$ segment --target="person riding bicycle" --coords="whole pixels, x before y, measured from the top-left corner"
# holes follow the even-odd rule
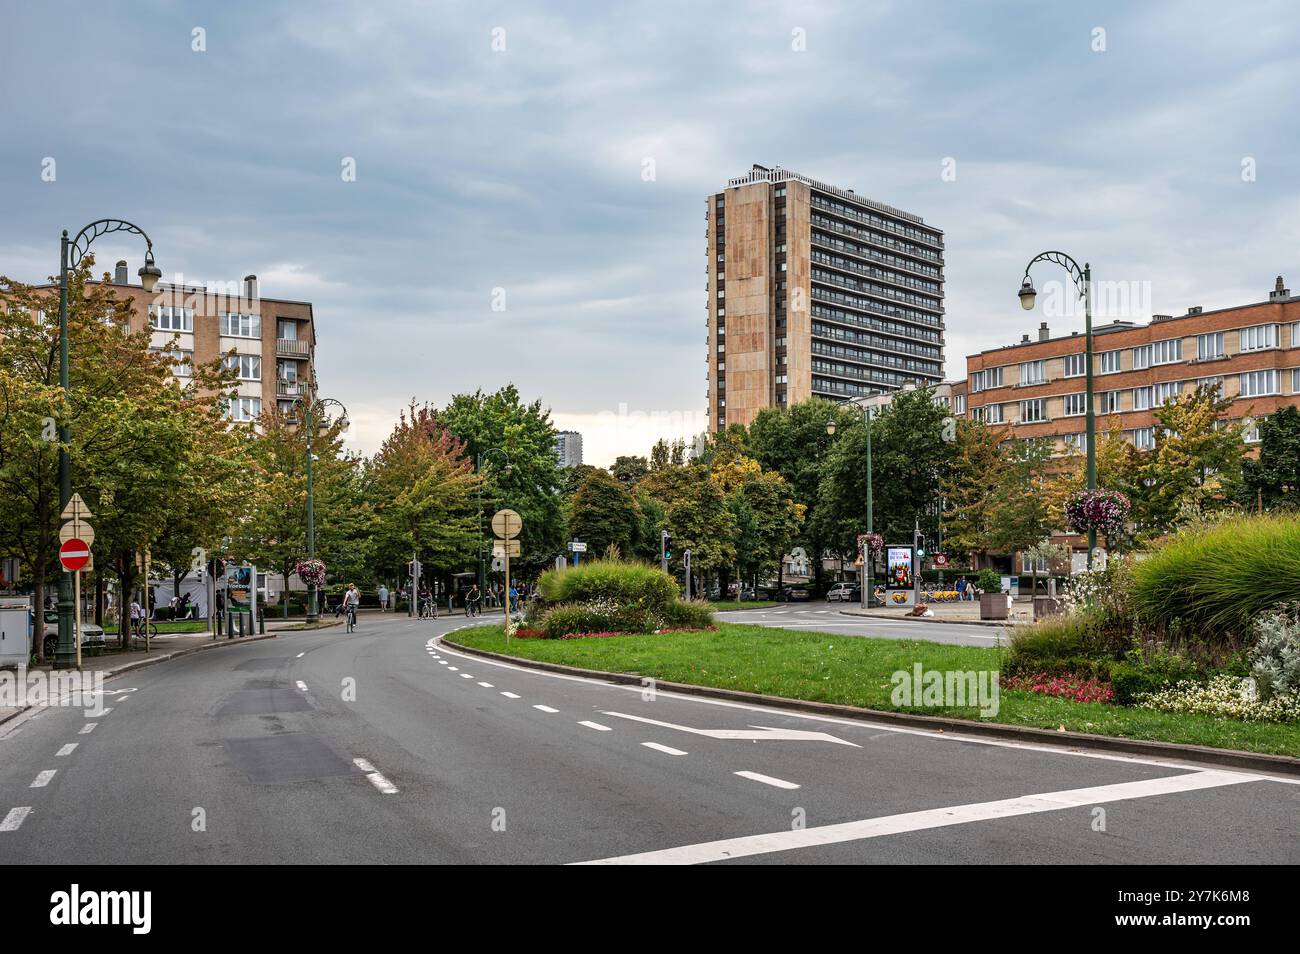
[[[356,611],[359,605],[359,591],[355,584],[350,584],[343,597],[342,604],[343,611],[347,614],[349,631],[355,626],[356,620]]]
[[[479,588],[475,582],[471,587],[466,596],[466,614],[472,616],[480,615],[481,612]]]

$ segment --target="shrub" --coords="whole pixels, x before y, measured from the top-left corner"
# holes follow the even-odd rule
[[[1251,676],[1256,680],[1262,696],[1267,699],[1280,694],[1300,694],[1300,603],[1288,610],[1268,615],[1258,620],[1255,626],[1256,642],[1249,655]]]
[[[1121,705],[1136,705],[1143,696],[1162,691],[1178,684],[1199,684],[1195,669],[1189,665],[1181,671],[1170,668],[1152,667],[1129,661],[1113,663],[1110,668],[1110,680],[1115,696],[1115,701]]]
[[[701,600],[678,600],[663,607],[662,616],[665,627],[675,629],[707,629],[713,625],[712,608],[709,603]]]
[[[1245,641],[1256,619],[1294,598],[1300,576],[1300,520],[1284,515],[1255,515],[1179,532],[1134,568],[1133,597],[1142,617],[1161,628],[1180,621],[1188,630],[1222,646],[1232,647]]]
[[[580,603],[565,603],[550,608],[541,619],[539,628],[545,633],[546,637],[554,639],[573,633],[616,632],[651,632],[663,628],[663,619],[656,611],[636,606],[621,606],[609,599],[598,599]]]
[[[596,600],[607,600],[622,606],[660,609],[676,601],[679,595],[679,585],[673,577],[648,564],[628,561],[598,560],[562,570],[550,570],[542,574],[538,584],[541,595],[550,604],[584,603]]]
[[[1253,721],[1290,722],[1300,721],[1300,696],[1293,694],[1278,694],[1265,701],[1258,698],[1253,681],[1221,673],[1205,684],[1186,682],[1140,697],[1139,704],[1145,708],[1171,712],[1199,714]]]
[[[991,568],[981,569],[976,577],[976,584],[979,589],[986,593],[1002,593],[1002,587],[1001,574]]]

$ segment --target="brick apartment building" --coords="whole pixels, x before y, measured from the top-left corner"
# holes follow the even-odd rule
[[[1182,316],[1156,315],[1144,326],[1120,320],[1094,327],[1094,384],[1098,433],[1106,433],[1117,419],[1125,437],[1142,450],[1154,444],[1155,410],[1164,402],[1203,384],[1216,384],[1233,403],[1228,415],[1234,420],[1259,419],[1286,405],[1300,406],[1300,296],[1292,296],[1280,276],[1265,302],[1209,311],[1193,306]],[[1086,401],[1083,333],[1052,337],[1044,321],[1033,340],[1027,334],[1020,343],[968,356],[966,388],[953,390],[953,410],[990,423],[1009,423],[1016,438],[1052,438],[1062,451],[1069,445],[1084,449]],[[1250,431],[1246,441],[1258,440],[1257,430]]]
[[[815,396],[841,400],[895,391],[907,385],[924,386],[942,381],[944,333],[944,233],[925,224],[920,217],[787,170],[755,165],[749,173],[730,180],[726,189],[708,197],[706,206],[709,429],[717,430],[734,423],[748,424],[762,408],[790,406]]]

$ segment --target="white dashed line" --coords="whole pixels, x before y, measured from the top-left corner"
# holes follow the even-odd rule
[[[57,770],[45,770],[40,772],[36,778],[29,787],[34,788],[41,788],[47,786],[55,775]]]
[[[548,713],[553,714],[558,712],[560,710],[544,705],[537,704],[532,707],[536,709]]]
[[[94,722],[88,722],[79,730],[79,734],[88,734],[94,730],[98,723]]]
[[[368,780],[381,792],[385,794],[395,794],[399,792],[396,786],[375,769],[373,765],[366,760],[361,758],[354,759],[354,764],[365,773]]]
[[[4,832],[17,830],[21,825],[27,816],[32,810],[30,806],[24,807],[16,807],[10,810],[0,823],[0,832]]]
[[[111,713],[114,709],[111,707],[105,707],[100,712],[101,716]]]
[[[56,757],[64,757],[70,755],[77,747],[79,743],[67,743],[60,748],[56,753]]]
[[[688,754],[687,752],[668,746],[653,742],[642,742],[641,744],[646,747],[651,749],[675,756],[680,756]]]
[[[300,652],[295,658],[301,658],[306,655],[305,654],[305,650],[304,652]]]
[[[439,663],[443,665],[448,665],[447,661],[446,660],[438,659]]]
[[[453,666],[449,666],[449,671],[458,671],[458,667]]]
[[[307,691],[308,688],[305,682],[299,679],[296,683],[297,688],[302,691]]]
[[[605,732],[612,731],[610,727],[601,724],[593,721],[580,721],[579,724],[594,730]]]
[[[462,673],[460,674],[461,678],[472,679],[473,677],[471,674],[467,673]]]
[[[749,771],[739,771],[734,773],[737,776],[779,788],[790,790],[800,789],[801,785],[769,776]]]
[[[480,687],[488,688],[494,688],[493,684],[483,681],[477,683]]]
[[[517,699],[521,697],[517,694],[512,693],[510,692],[504,691],[500,693],[500,694],[508,698]]]

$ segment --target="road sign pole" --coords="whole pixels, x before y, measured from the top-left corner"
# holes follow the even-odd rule
[[[513,607],[510,592],[510,547],[507,540],[503,555],[505,602],[506,607],[504,628],[506,644],[508,648],[511,632]]]
[[[76,656],[76,665],[79,670],[82,666],[82,616],[81,593],[81,571],[77,570],[73,575],[74,579],[74,625]]]

